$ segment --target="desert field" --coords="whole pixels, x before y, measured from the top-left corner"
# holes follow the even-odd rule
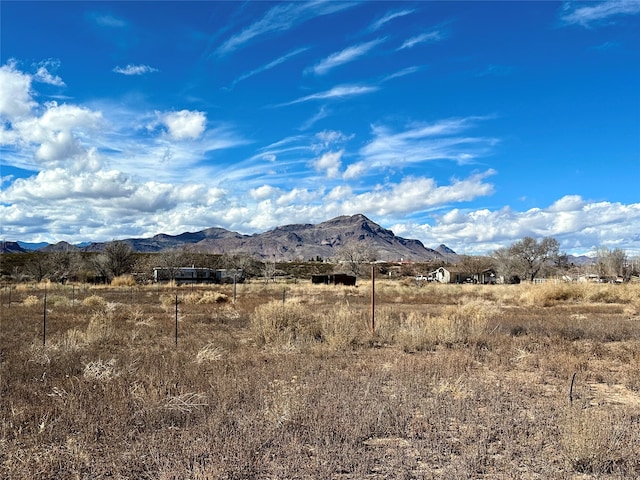
[[[375,331],[371,330],[371,282],[361,281],[357,287],[314,285],[302,279],[295,283],[239,283],[235,299],[232,285],[188,286],[155,286],[17,285],[1,288],[0,357],[0,477],[10,479],[475,479],[640,479],[640,284],[417,285],[414,281],[375,280]]]

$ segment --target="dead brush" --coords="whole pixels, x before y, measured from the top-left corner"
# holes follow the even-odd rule
[[[298,300],[293,299],[286,302],[278,301],[271,301],[257,307],[251,315],[251,328],[260,344],[279,347],[297,347],[307,344],[316,342],[321,339],[321,331],[317,316]]]
[[[280,427],[294,422],[302,413],[306,404],[305,397],[306,397],[307,385],[299,380],[297,376],[293,376],[288,380],[275,379],[269,382],[264,401],[264,414],[267,419],[276,426]]]
[[[561,426],[561,435],[560,440],[563,454],[574,471],[583,474],[601,475],[614,473],[619,470],[626,470],[625,465],[632,463],[640,454],[638,439],[630,435],[631,431],[628,427],[632,421],[628,412],[621,409],[610,409],[604,410],[592,408],[585,409],[570,409],[563,420]]]
[[[133,276],[127,274],[125,275],[121,275],[113,278],[111,282],[111,286],[117,287],[128,286],[136,286],[137,284]]]
[[[78,351],[82,349],[86,346],[86,340],[84,332],[74,328],[68,330],[62,334],[59,338],[55,338],[53,343],[57,345],[60,349],[64,351],[73,352]]]
[[[204,347],[199,350],[196,355],[195,362],[200,365],[201,364],[220,361],[225,357],[226,353],[225,349],[219,346],[212,343],[209,343]]]
[[[115,338],[116,332],[115,326],[109,315],[102,313],[94,313],[89,322],[84,335],[85,343],[92,344],[107,342]]]
[[[588,301],[596,303],[605,303],[632,304],[635,298],[636,300],[640,294],[640,289],[636,288],[634,289],[632,285],[594,284],[589,286],[586,297],[587,297]]]
[[[525,304],[544,306],[551,306],[559,303],[568,302],[579,302],[584,300],[586,295],[584,284],[576,283],[552,282],[548,282],[543,284],[528,284],[522,285],[522,299]]]
[[[196,292],[188,294],[183,297],[183,302],[186,304],[206,305],[215,304],[220,304],[229,302],[230,300],[229,296],[221,292],[209,291],[204,292]]]
[[[59,294],[47,295],[47,305],[53,307],[53,306],[60,307],[66,307],[71,306],[72,302],[69,298],[64,295]]]
[[[82,302],[84,306],[96,311],[104,311],[107,306],[107,301],[102,297],[98,295],[93,294],[85,298]]]
[[[389,345],[398,345],[405,351],[416,351],[423,350],[434,344],[436,340],[428,329],[429,317],[425,314],[413,311],[405,312],[393,307],[381,307],[376,314],[376,328],[375,332],[377,341]]]
[[[101,382],[105,382],[111,380],[119,375],[115,367],[117,359],[113,358],[107,361],[98,360],[87,363],[84,368],[83,373],[83,378],[90,380],[95,380]]]
[[[22,305],[26,307],[33,307],[37,305],[42,304],[43,300],[38,297],[34,295],[29,295],[22,300]]]
[[[363,317],[362,312],[344,305],[339,305],[324,312],[319,315],[319,323],[323,343],[331,349],[340,350],[351,348],[362,342],[369,335],[365,320]]]
[[[476,343],[490,332],[489,328],[490,322],[497,314],[496,308],[490,304],[483,302],[472,302],[461,305],[449,306],[445,307],[440,316],[433,317],[428,320],[427,332],[435,338],[440,343],[449,345],[463,343]]]
[[[169,395],[156,407],[162,410],[183,413],[190,413],[199,407],[208,406],[207,397],[201,393],[188,392],[178,395]]]

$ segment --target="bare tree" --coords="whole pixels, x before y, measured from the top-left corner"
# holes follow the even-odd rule
[[[493,266],[493,259],[489,257],[479,256],[461,255],[460,258],[459,265],[463,268],[465,272],[474,275],[477,280],[480,281],[482,280],[482,274]]]
[[[30,259],[24,264],[24,273],[37,282],[44,280],[50,274],[50,262],[47,254],[40,252],[29,253]]]
[[[377,255],[375,249],[371,246],[365,243],[356,241],[351,241],[340,247],[336,253],[336,260],[340,263],[345,265],[349,273],[351,273],[356,276],[361,276],[363,265],[368,264],[376,260]]]
[[[93,259],[93,265],[98,275],[107,279],[120,276],[131,272],[135,261],[135,255],[130,245],[122,241],[115,241],[107,244],[102,253]]]
[[[184,251],[176,249],[171,249],[160,252],[157,257],[158,264],[157,266],[166,270],[170,280],[175,280],[179,268],[184,266],[185,262],[187,261],[187,257]]]
[[[619,248],[611,250],[603,246],[597,249],[597,261],[596,266],[600,275],[604,277],[612,277],[621,276],[626,278],[629,273],[629,263],[627,255],[625,251]]]
[[[49,278],[53,281],[58,282],[64,282],[77,276],[82,266],[82,260],[79,253],[67,250],[50,253],[48,259],[50,266],[49,270],[50,270]]]
[[[515,275],[533,281],[544,266],[556,260],[559,254],[559,242],[555,239],[551,237],[544,237],[539,241],[531,237],[526,237],[521,240],[512,244],[509,248],[496,250],[494,256],[503,270],[507,270],[511,277]]]

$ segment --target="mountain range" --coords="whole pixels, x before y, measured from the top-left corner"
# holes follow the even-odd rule
[[[259,258],[274,258],[278,261],[324,259],[334,257],[339,249],[345,245],[354,243],[373,250],[379,260],[392,261],[406,260],[417,261],[440,260],[448,262],[455,262],[459,256],[444,244],[435,249],[427,248],[418,240],[407,239],[397,236],[390,230],[383,228],[362,214],[351,216],[340,216],[318,224],[296,224],[281,226],[263,233],[246,235],[220,228],[209,228],[196,232],[186,232],[178,235],[158,234],[149,238],[136,238],[122,239],[137,252],[159,252],[178,249],[217,254],[228,254],[243,253]],[[96,242],[79,246],[63,242],[39,247],[37,251],[49,252],[69,251],[101,252],[104,248],[107,242]],[[3,242],[2,252],[13,253],[30,250],[27,244],[22,245],[18,242]]]

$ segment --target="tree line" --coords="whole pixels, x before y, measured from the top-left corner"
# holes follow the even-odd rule
[[[226,268],[243,270],[247,276],[262,277],[268,280],[273,280],[285,263],[278,264],[274,254],[262,262],[242,253],[230,254],[209,254],[179,250],[169,250],[151,254],[135,253],[127,242],[114,241],[106,244],[104,250],[98,253],[87,253],[68,250],[47,253],[5,254],[1,255],[3,276],[17,282],[48,280],[61,283],[68,281],[110,283],[114,278],[135,273],[138,281],[144,283],[152,280],[153,267],[159,267],[175,274],[179,268],[191,265],[203,268]],[[560,251],[559,241],[552,237],[535,238],[525,237],[507,247],[498,249],[488,256],[460,255],[457,264],[458,268],[478,277],[491,268],[508,283],[531,281],[544,276],[568,274],[578,266],[571,264],[569,255]],[[366,275],[372,262],[376,261],[376,250],[370,245],[351,242],[338,249],[332,261],[321,264],[317,262],[287,262],[286,267],[290,274],[301,276],[313,273],[327,273],[329,269],[341,269],[358,277]],[[628,280],[635,275],[640,275],[640,258],[630,258],[623,249],[601,247],[596,250],[596,259],[589,267],[591,273],[599,278]],[[8,259],[20,257],[23,261],[7,270]],[[446,265],[440,261],[425,266],[435,268]]]

